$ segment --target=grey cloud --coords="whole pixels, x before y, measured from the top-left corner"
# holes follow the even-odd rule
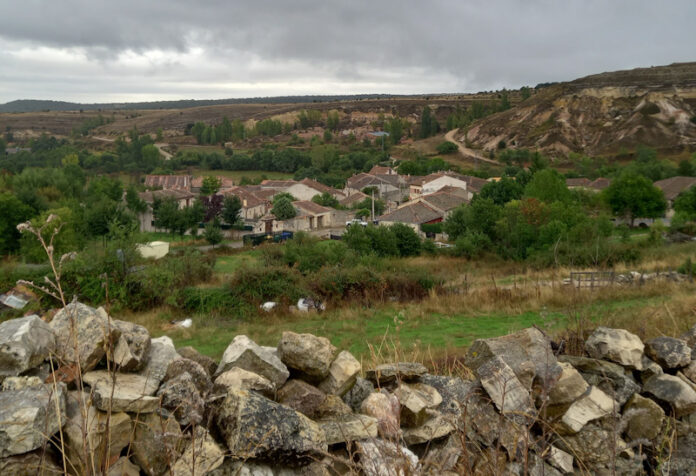
[[[696,45],[692,24],[696,14],[696,3],[689,0],[659,2],[644,0],[490,0],[485,2],[433,0],[340,1],[336,0],[258,1],[102,0],[0,2],[0,41],[17,48],[75,49],[86,53],[87,64],[74,65],[77,71],[87,71],[90,77],[83,78],[57,67],[54,86],[65,84],[61,99],[80,93],[80,81],[89,81],[97,101],[100,87],[126,95],[133,94],[127,78],[142,76],[152,81],[142,87],[153,95],[171,93],[172,85],[195,82],[222,83],[293,83],[293,92],[304,84],[349,84],[350,92],[401,92],[472,91],[570,79],[595,72],[692,60]],[[13,56],[13,49],[0,52],[4,68],[12,66],[12,76],[21,78],[11,83],[0,70],[0,102],[18,97],[36,97],[38,93],[22,86],[49,80],[36,72],[42,65]],[[154,61],[149,67],[121,65],[124,55],[144,55],[154,50],[166,51],[172,57]],[[203,50],[196,64],[187,63],[185,56]],[[230,93],[233,88],[219,90],[218,98]],[[305,93],[333,93],[330,89]],[[375,85],[395,90],[374,90]],[[182,87],[182,96],[191,93]]]

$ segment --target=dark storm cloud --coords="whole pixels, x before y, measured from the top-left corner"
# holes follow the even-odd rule
[[[20,97],[50,97],[99,101],[103,97],[214,97],[343,92],[420,92],[473,91],[568,79],[597,72],[695,59],[696,39],[692,26],[696,5],[693,1],[582,0],[396,1],[256,1],[252,2],[157,0],[88,1],[84,0],[45,1],[29,0],[0,3],[0,102]]]

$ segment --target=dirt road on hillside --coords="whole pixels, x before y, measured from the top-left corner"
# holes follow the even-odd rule
[[[471,160],[476,160],[488,163],[495,165],[502,165],[501,163],[495,160],[488,158],[484,156],[479,152],[472,149],[467,148],[460,140],[455,139],[455,135],[459,132],[459,129],[453,129],[445,134],[445,140],[455,143],[458,147],[462,155]]]

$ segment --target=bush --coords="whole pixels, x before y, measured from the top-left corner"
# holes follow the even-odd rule
[[[242,299],[257,304],[267,301],[279,301],[294,302],[307,295],[300,274],[296,271],[285,267],[274,266],[262,268],[242,268],[235,275],[230,285],[231,292]]]
[[[450,154],[455,152],[458,150],[458,146],[454,143],[449,141],[445,141],[439,144],[438,144],[436,148],[438,153],[443,154]]]
[[[491,240],[486,235],[479,231],[467,231],[455,241],[455,254],[459,256],[463,256],[471,259],[480,256],[484,250],[491,246]]]
[[[250,304],[244,301],[234,294],[229,289],[219,288],[197,288],[190,287],[180,290],[170,301],[178,307],[187,311],[203,314],[224,315],[229,315],[234,314],[235,316],[244,317],[251,315],[254,309]]]

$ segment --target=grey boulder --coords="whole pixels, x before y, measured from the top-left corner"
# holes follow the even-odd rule
[[[39,365],[55,352],[56,342],[53,329],[36,315],[24,317],[10,320],[0,323],[0,382],[4,378],[10,376],[16,376]]]
[[[226,349],[219,364],[215,375],[218,376],[226,371],[236,367],[255,373],[264,377],[271,381],[278,388],[283,385],[289,376],[289,371],[283,362],[276,356],[262,348],[248,337],[243,335],[240,335],[235,337]]]
[[[662,336],[651,339],[646,342],[645,351],[647,355],[664,369],[676,369],[684,367],[690,364],[692,351],[685,340]]]

